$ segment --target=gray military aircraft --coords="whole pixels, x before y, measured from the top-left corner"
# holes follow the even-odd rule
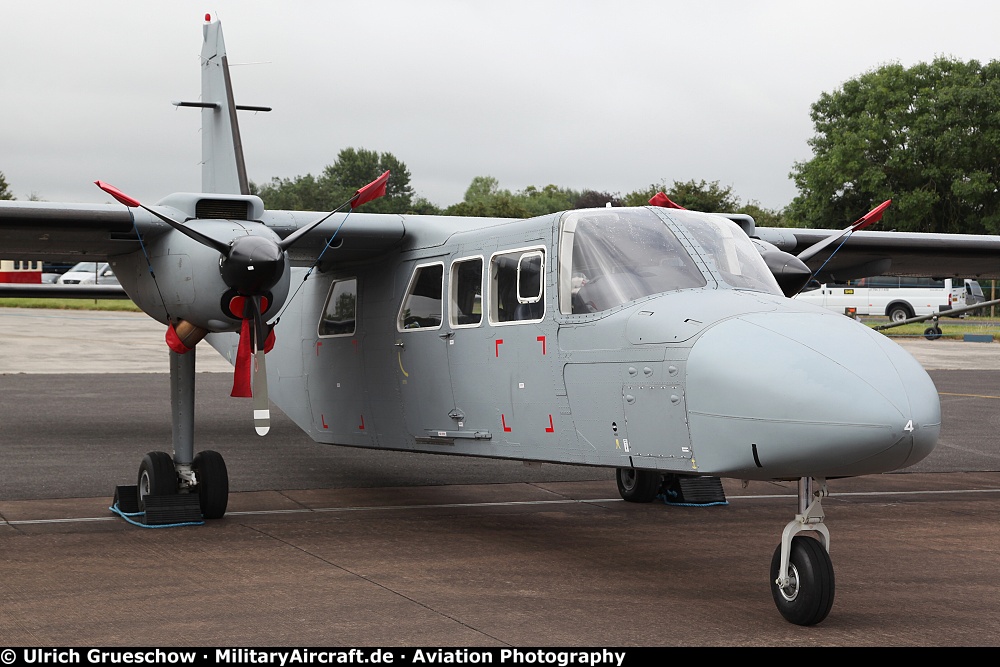
[[[782,616],[804,626],[823,621],[834,602],[834,576],[822,503],[829,478],[882,473],[914,464],[932,452],[942,424],[936,387],[921,366],[894,342],[848,318],[790,299],[811,277],[823,281],[895,272],[996,277],[1000,238],[855,232],[878,217],[873,213],[845,231],[760,229],[749,216],[705,214],[664,206],[575,210],[523,220],[426,216],[270,211],[249,191],[237,118],[235,105],[220,24],[207,19],[204,28],[202,101],[177,104],[200,108],[203,121],[203,193],[174,193],[149,207],[101,181],[97,184],[122,204],[90,205],[0,201],[0,231],[4,256],[53,260],[108,259],[130,299],[168,329],[174,453],[149,452],[138,469],[137,499],[140,509],[163,497],[191,497],[207,520],[226,514],[229,476],[219,453],[194,450],[195,345],[204,339],[235,364],[234,395],[252,396],[255,429],[267,433],[270,398],[315,441],[329,444],[617,468],[618,492],[627,501],[651,502],[667,479],[798,480],[798,513],[785,527],[771,563],[771,594]],[[382,192],[385,174],[345,204],[353,209]]]

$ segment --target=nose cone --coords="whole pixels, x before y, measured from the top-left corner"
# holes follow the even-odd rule
[[[700,470],[752,479],[847,476],[885,472],[914,464],[928,455],[936,444],[940,430],[940,402],[932,381],[920,364],[891,340],[848,318],[833,314],[791,312],[746,314],[714,325],[695,343],[688,361],[686,398],[692,444]]]

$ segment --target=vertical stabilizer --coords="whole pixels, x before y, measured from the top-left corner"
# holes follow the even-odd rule
[[[202,192],[234,194],[250,194],[232,87],[221,25],[219,21],[209,21],[203,27],[204,42],[201,57],[202,79]]]

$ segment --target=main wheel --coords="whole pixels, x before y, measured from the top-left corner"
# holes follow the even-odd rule
[[[809,537],[797,536],[792,541],[788,569],[789,586],[781,587],[776,583],[779,573],[781,554],[780,543],[774,553],[770,569],[772,596],[779,611],[786,620],[794,624],[805,626],[814,625],[825,619],[833,605],[835,588],[834,572],[831,559],[822,544],[818,541]]]
[[[191,464],[197,479],[197,488],[202,516],[206,519],[218,519],[224,517],[228,504],[229,484],[227,468],[222,456],[217,452],[210,450],[206,450],[197,454]]]
[[[657,471],[629,468],[616,468],[616,479],[619,492],[622,498],[627,501],[641,503],[651,502],[658,494],[661,483],[661,474]]]
[[[145,511],[144,498],[148,495],[167,495],[176,494],[178,489],[178,480],[172,457],[166,452],[149,452],[143,459],[138,472],[137,488],[138,506],[141,512]]]

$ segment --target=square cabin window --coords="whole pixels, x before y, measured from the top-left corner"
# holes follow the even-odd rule
[[[356,327],[357,285],[356,277],[348,279],[335,280],[332,284],[319,326],[318,333],[320,337],[343,336],[355,335]]]
[[[538,321],[544,317],[544,251],[536,248],[495,254],[491,259],[490,278],[490,319],[492,324]]]
[[[478,326],[481,322],[483,313],[482,288],[483,257],[477,257],[455,261],[452,265],[450,286],[451,292],[450,323],[453,327]]]

